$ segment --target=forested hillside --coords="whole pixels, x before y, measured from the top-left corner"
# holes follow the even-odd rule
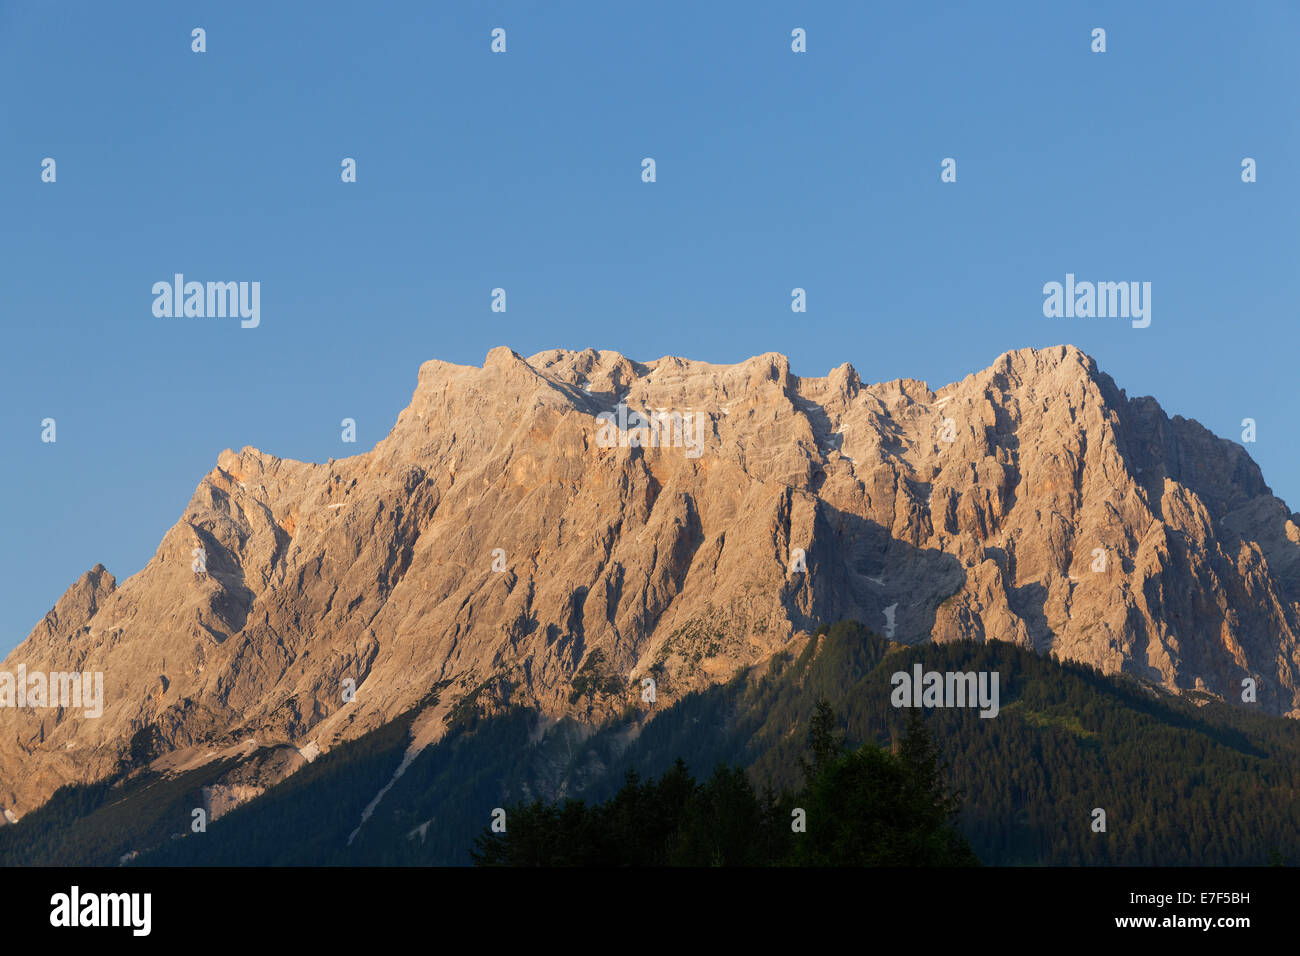
[[[0,833],[0,863],[62,862],[84,853],[109,866],[132,849],[143,864],[464,864],[496,808],[576,798],[593,805],[616,795],[631,770],[650,782],[672,770],[678,760],[704,781],[720,763],[746,767],[755,792],[795,790],[802,785],[810,724],[819,699],[839,714],[837,731],[850,746],[899,744],[910,711],[890,705],[890,676],[919,662],[928,670],[998,672],[1002,704],[996,718],[982,718],[974,708],[919,710],[947,768],[943,784],[962,793],[958,827],[983,864],[1256,865],[1300,860],[1300,728],[1295,721],[1251,713],[1208,699],[1201,705],[1078,665],[1062,664],[1002,642],[898,646],[849,621],[824,630],[797,655],[778,655],[760,670],[690,696],[652,717],[630,713],[589,737],[570,721],[543,727],[536,715],[523,709],[487,717],[464,707],[447,738],[422,752],[393,784],[360,830],[361,811],[391,779],[405,749],[407,718],[329,753],[257,799],[210,824],[205,833],[190,833],[189,798],[201,781],[136,778],[111,786],[66,789],[47,807]],[[1097,809],[1105,811],[1106,831],[1093,829]]]

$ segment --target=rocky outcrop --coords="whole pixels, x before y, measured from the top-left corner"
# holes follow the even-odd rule
[[[728,677],[828,621],[852,616],[900,641],[999,639],[1144,678],[1173,691],[1200,689],[1240,703],[1243,678],[1256,681],[1259,708],[1300,717],[1300,518],[1273,496],[1246,451],[1144,398],[1130,400],[1085,354],[1068,346],[1005,353],[989,368],[935,391],[913,379],[864,386],[848,364],[821,378],[798,378],[777,353],[725,367],[671,357],[640,364],[613,352],[552,350],[527,358],[495,348],[480,369],[426,361],[412,399],[387,437],[367,453],[318,465],[280,459],[252,448],[223,452],[147,566],[120,585],[99,565],[77,582],[7,660],[3,670],[104,672],[103,716],[67,709],[0,709],[0,806],[25,814],[65,781],[97,779],[128,763],[164,757],[176,765],[261,746],[288,745],[314,753],[436,700],[436,719],[417,721],[423,741],[435,739],[458,702],[489,710],[511,702],[591,720],[640,700],[642,678],[654,678],[659,701]],[[206,575],[194,571],[197,548],[206,556]]]

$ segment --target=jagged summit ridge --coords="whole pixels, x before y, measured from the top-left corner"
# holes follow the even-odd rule
[[[492,349],[481,368],[430,360],[420,366],[413,396],[387,436],[368,452],[320,464],[287,460],[250,448],[223,451],[146,567],[119,584],[99,566],[76,583],[4,665],[105,672],[104,716],[86,721],[52,710],[0,709],[0,806],[27,813],[62,782],[100,778],[118,765],[139,727],[155,725],[164,759],[179,763],[260,745],[326,749],[425,703],[418,732],[436,740],[446,711],[463,698],[489,709],[511,702],[594,721],[639,699],[640,678],[654,676],[660,701],[731,676],[829,621],[852,616],[900,641],[1000,639],[1138,676],[1172,690],[1203,690],[1239,702],[1243,678],[1256,681],[1260,708],[1300,716],[1300,518],[1273,496],[1245,450],[1143,398],[1129,399],[1085,352],[1064,346],[1006,352],[985,369],[937,389],[908,378],[867,386],[847,362],[822,377],[797,377],[777,352],[725,366],[670,356],[640,363],[615,352],[550,350],[525,358],[507,348]],[[677,415],[699,445],[628,442],[631,428],[655,414]],[[193,572],[194,548],[206,553],[206,576]],[[343,681],[356,683],[355,699],[344,701]],[[623,409],[625,429],[607,425]]]

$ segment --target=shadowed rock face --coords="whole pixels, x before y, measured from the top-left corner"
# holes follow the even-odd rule
[[[139,727],[156,724],[163,768],[277,743],[299,748],[289,767],[439,695],[416,727],[424,742],[438,738],[447,709],[468,695],[487,710],[514,702],[594,720],[640,699],[642,677],[655,677],[659,703],[722,679],[800,638],[820,623],[851,616],[900,641],[999,639],[1145,678],[1172,690],[1203,689],[1239,703],[1243,678],[1255,677],[1262,709],[1300,717],[1300,519],[1270,492],[1246,451],[1186,419],[1166,417],[1153,399],[1128,399],[1086,354],[1068,346],[1003,354],[992,367],[935,391],[912,379],[865,387],[848,364],[821,378],[797,378],[777,353],[725,367],[670,357],[643,365],[612,352],[551,350],[529,358],[494,348],[481,369],[429,361],[390,434],[368,453],[319,465],[283,460],[250,448],[223,452],[145,568],[119,585],[100,565],[80,579],[6,661],[3,670],[104,672],[103,717],[88,720],[78,711],[0,709],[0,807],[26,814],[63,782],[99,779],[119,765]],[[597,440],[620,402],[644,416],[663,409],[702,423],[696,450],[665,433],[659,448]],[[194,548],[206,550],[207,577],[192,571]],[[356,682],[355,700],[344,703],[346,680]]]

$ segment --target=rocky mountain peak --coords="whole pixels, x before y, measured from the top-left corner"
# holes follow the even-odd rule
[[[1258,708],[1300,717],[1300,518],[1273,496],[1244,449],[1146,399],[1131,399],[1079,349],[1061,346],[1005,352],[986,368],[937,389],[913,378],[866,386],[847,362],[822,377],[797,377],[777,352],[725,366],[671,356],[640,363],[613,351],[552,349],[526,358],[505,347],[491,350],[480,367],[425,361],[409,404],[373,450],[324,463],[293,462],[249,447],[222,452],[147,565],[120,586],[100,565],[77,581],[7,660],[5,669],[102,670],[106,686],[103,717],[83,720],[69,711],[0,709],[0,806],[25,814],[65,781],[98,779],[120,765],[137,730],[152,725],[162,754],[176,765],[265,745],[316,753],[421,706],[420,739],[435,739],[451,706],[524,706],[593,723],[639,700],[641,679],[652,677],[665,703],[801,643],[820,623],[853,617],[896,641],[1003,640],[1137,677],[1169,692],[1202,690],[1242,704],[1243,679],[1256,684]]]

